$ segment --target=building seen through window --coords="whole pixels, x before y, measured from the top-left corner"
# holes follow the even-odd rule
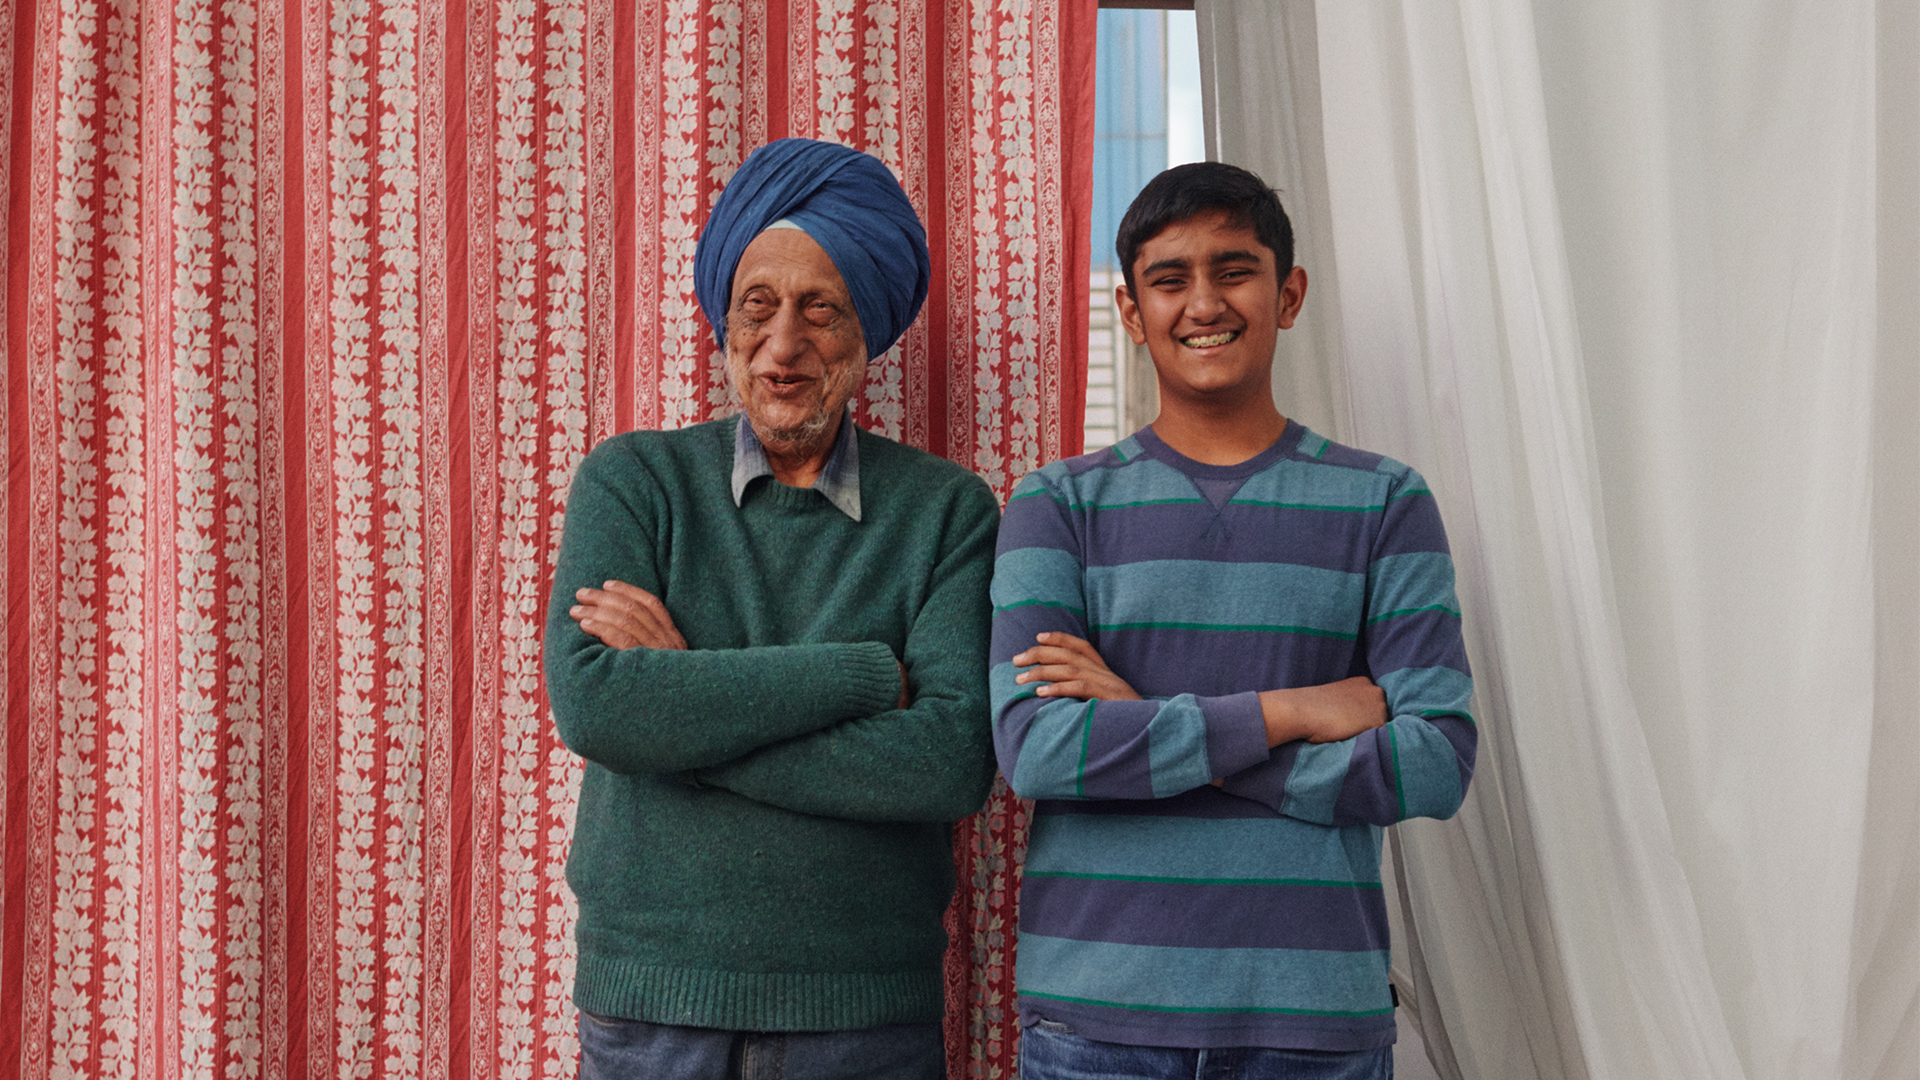
[[[1084,447],[1088,452],[1109,446],[1151,421],[1157,412],[1153,369],[1144,347],[1133,346],[1121,327],[1111,291],[1123,281],[1114,250],[1115,232],[1128,204],[1152,177],[1171,165],[1204,159],[1196,29],[1193,11],[1101,9],[1098,17],[1091,269],[1089,283],[1089,345]]]

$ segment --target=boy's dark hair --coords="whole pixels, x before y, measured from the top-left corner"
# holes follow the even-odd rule
[[[1128,290],[1135,290],[1134,262],[1141,246],[1171,225],[1213,211],[1223,211],[1237,224],[1251,227],[1257,239],[1275,253],[1276,272],[1283,278],[1293,267],[1293,238],[1290,222],[1280,203],[1277,193],[1256,175],[1240,167],[1218,162],[1200,162],[1181,165],[1161,172],[1149,182],[1133,200],[1117,228],[1116,251]]]

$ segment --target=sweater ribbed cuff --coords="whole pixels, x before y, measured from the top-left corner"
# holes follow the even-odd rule
[[[847,659],[841,671],[862,707],[856,715],[869,716],[892,709],[898,704],[901,688],[899,663],[889,646],[879,642],[860,642],[847,645]]]
[[[944,1011],[944,990],[939,966],[902,973],[748,973],[655,966],[588,954],[579,957],[573,997],[577,1007],[596,1014],[659,1023],[749,1031],[848,1031],[891,1024],[939,1021]]]

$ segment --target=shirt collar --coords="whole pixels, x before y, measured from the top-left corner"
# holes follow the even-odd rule
[[[855,426],[850,410],[845,410],[834,447],[812,487],[855,522],[861,521],[859,459]],[[735,506],[742,505],[747,487],[754,479],[773,476],[773,470],[760,441],[744,413],[737,418],[731,486]]]

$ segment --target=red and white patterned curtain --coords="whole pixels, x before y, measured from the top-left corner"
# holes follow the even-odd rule
[[[1078,448],[1085,339],[1094,0],[305,0],[0,0],[0,205],[6,206],[0,589],[6,596],[0,738],[0,1077],[563,1077],[573,1075],[571,898],[561,878],[580,766],[555,740],[540,678],[539,637],[567,482],[588,447],[617,430],[696,423],[732,407],[691,288],[693,241],[714,198],[750,148],[786,134],[835,139],[873,152],[896,171],[931,231],[935,285],[919,322],[871,374],[859,422],[972,467],[1004,493],[1028,468]],[[950,918],[949,1044],[954,1076],[1012,1076],[1012,908],[1025,821],[1005,792],[956,834],[962,889]]]

